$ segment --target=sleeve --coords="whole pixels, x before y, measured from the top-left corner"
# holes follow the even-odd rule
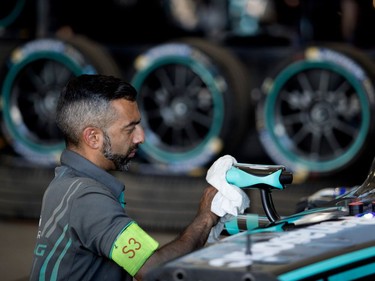
[[[69,220],[70,227],[73,236],[76,236],[77,246],[82,247],[100,256],[104,256],[110,258],[111,249],[114,242],[119,235],[133,220],[127,214],[115,197],[109,191],[103,190],[93,187],[87,187],[74,199]]]

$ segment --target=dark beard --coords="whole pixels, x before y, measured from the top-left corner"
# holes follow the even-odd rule
[[[104,131],[104,137],[103,150],[102,152],[105,158],[113,162],[117,171],[126,171],[129,169],[129,165],[131,160],[128,156],[130,153],[134,148],[130,148],[127,153],[128,154],[113,154],[112,151],[111,142],[109,137]]]

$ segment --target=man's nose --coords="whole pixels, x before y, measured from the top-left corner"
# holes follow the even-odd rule
[[[138,144],[144,143],[145,137],[145,135],[144,130],[142,126],[138,125],[136,129],[136,133],[135,137],[134,142]]]

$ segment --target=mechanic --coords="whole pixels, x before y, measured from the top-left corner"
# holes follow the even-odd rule
[[[131,280],[141,280],[150,269],[166,261],[193,251],[204,246],[213,227],[218,224],[220,217],[211,210],[212,201],[218,193],[219,188],[209,185],[204,189],[196,215],[192,221],[181,234],[172,241],[162,247],[131,218],[125,211],[124,184],[114,177],[109,171],[126,171],[140,144],[144,143],[144,132],[140,124],[141,119],[136,100],[137,92],[131,85],[116,77],[101,75],[81,75],[70,80],[61,93],[57,106],[56,121],[65,138],[66,148],[61,155],[61,163],[55,170],[55,177],[51,182],[44,195],[31,273],[30,280]],[[212,172],[223,179],[226,169],[221,168]]]

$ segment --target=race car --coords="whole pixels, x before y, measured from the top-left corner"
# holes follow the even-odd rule
[[[262,224],[254,225],[255,214],[249,214],[237,217],[234,222],[226,223],[226,229],[230,235],[200,250],[168,262],[152,271],[147,277],[146,281],[213,280],[239,280],[243,281],[268,280],[296,281],[301,280],[374,280],[375,274],[375,238],[372,234],[375,230],[375,202],[374,198],[375,186],[375,159],[366,179],[361,185],[354,187],[347,192],[321,206],[303,211],[287,217],[278,217],[277,212],[272,207],[272,197],[268,196],[268,200],[263,201],[265,209],[268,209],[268,224]],[[240,187],[258,188],[269,195],[272,189],[284,187],[285,183],[290,181],[290,177],[283,167],[260,167],[260,173],[255,173],[256,169],[251,170],[251,176],[247,165],[247,170],[240,166],[228,171],[233,175],[227,175],[227,181],[236,184]]]

